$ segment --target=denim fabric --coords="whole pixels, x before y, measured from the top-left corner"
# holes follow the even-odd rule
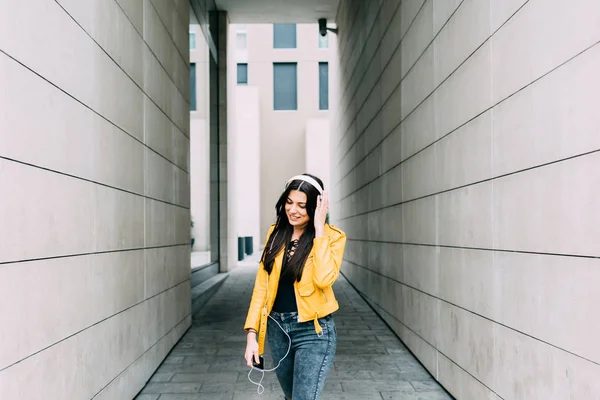
[[[298,312],[279,313],[273,311],[267,325],[267,339],[271,350],[274,366],[283,358],[287,351],[289,342],[287,337],[275,322],[276,320],[291,338],[291,351],[275,371],[286,399],[301,400],[319,400],[323,390],[325,381],[332,366],[335,355],[337,342],[337,335],[333,316],[329,315],[318,320],[323,330],[322,335],[317,335],[313,321],[298,323]]]

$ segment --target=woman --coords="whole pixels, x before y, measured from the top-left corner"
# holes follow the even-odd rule
[[[303,174],[289,180],[283,193],[276,204],[277,220],[270,228],[258,271],[246,321],[247,341],[245,357],[248,366],[252,367],[253,361],[259,364],[259,357],[264,351],[264,338],[268,338],[277,377],[287,400],[318,400],[335,355],[337,341],[335,325],[331,314],[340,308],[331,287],[338,278],[346,241],[345,233],[326,223],[328,208],[328,194],[324,191],[322,181],[313,175]]]

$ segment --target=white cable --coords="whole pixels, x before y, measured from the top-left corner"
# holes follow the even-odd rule
[[[248,374],[248,378],[251,383],[257,385],[257,393],[260,394],[264,393],[265,387],[261,384],[264,378],[265,372],[271,372],[276,370],[280,365],[283,360],[288,356],[291,349],[291,339],[289,335],[275,319],[269,315],[267,316],[272,319],[279,327],[282,331],[288,338],[288,349],[286,353],[282,359],[278,362],[277,366],[271,369],[264,369],[262,370],[253,366],[250,370]],[[262,372],[261,380],[258,382],[253,381],[250,377],[251,372],[255,369]]]

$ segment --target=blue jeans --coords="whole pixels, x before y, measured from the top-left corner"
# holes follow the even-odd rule
[[[275,371],[277,377],[286,399],[301,400],[318,400],[323,390],[325,381],[332,366],[335,355],[337,342],[337,335],[334,321],[331,314],[318,320],[323,330],[322,336],[317,335],[313,321],[299,323],[297,312],[282,313],[272,312],[271,316],[275,321],[269,319],[267,326],[267,339],[271,350],[274,366],[284,357],[288,349],[289,339],[281,330],[282,327],[291,339],[291,347],[290,352]],[[275,322],[280,323],[280,328]]]

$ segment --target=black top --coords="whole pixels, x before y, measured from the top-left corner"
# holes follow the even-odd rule
[[[287,266],[290,259],[293,255],[298,244],[298,239],[290,242],[286,251],[286,255],[284,258],[277,293],[273,307],[273,311],[281,313],[288,312],[297,312],[297,306],[294,288],[294,278],[287,270]]]

